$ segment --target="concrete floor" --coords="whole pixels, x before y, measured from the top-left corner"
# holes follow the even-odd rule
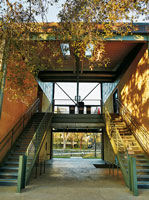
[[[46,169],[46,173],[36,179],[32,178],[29,185],[23,190],[21,194],[16,194],[16,187],[0,187],[0,200],[135,200],[133,199],[142,200],[149,200],[149,190],[139,190],[139,196],[135,198],[125,185],[121,176],[117,178],[115,169],[115,176],[109,175],[109,170],[107,169],[96,168],[92,165],[99,163],[99,160],[93,159],[72,158],[70,159],[54,159],[53,162],[48,162]]]

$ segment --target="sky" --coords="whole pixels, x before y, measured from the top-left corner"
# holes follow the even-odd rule
[[[47,21],[50,22],[58,22],[59,20],[57,16],[59,12],[61,9],[61,5],[65,3],[65,0],[59,0],[59,3],[55,4],[53,5],[55,6],[49,6],[49,11],[47,17]]]
[[[47,16],[47,21],[50,22],[59,22],[58,16],[57,16],[59,12],[61,9],[62,4],[64,4],[66,0],[58,0],[60,1],[52,6],[49,6],[49,10]],[[139,22],[144,22],[142,19],[144,18],[142,17],[140,17],[139,20]],[[146,22],[148,22],[147,20]]]

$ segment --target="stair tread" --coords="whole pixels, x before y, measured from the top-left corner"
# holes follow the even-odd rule
[[[9,164],[19,164],[19,162],[17,161],[7,161],[4,163]]]
[[[0,185],[3,186],[8,186],[17,184],[17,180],[19,167],[19,157],[20,155],[24,155],[28,146],[28,145],[33,137],[35,132],[38,128],[45,113],[36,113],[30,120],[22,132],[17,140],[15,147],[12,149],[8,156],[6,161],[3,166],[0,167]],[[31,163],[30,158],[28,162],[27,160],[27,168],[28,170],[28,167]],[[41,128],[39,129],[42,130],[41,134],[45,129],[46,128]],[[48,120],[45,120],[44,124],[47,124]],[[52,114],[49,114],[49,120]],[[39,138],[40,140],[40,137]]]
[[[11,169],[18,170],[20,168],[16,167],[14,167],[4,166],[0,168],[1,169]]]
[[[14,176],[18,176],[18,173],[12,172],[0,172],[0,175],[5,175],[10,176],[8,175]],[[1,179],[0,178],[0,180],[1,180]]]
[[[17,182],[17,179],[0,179],[0,182]]]
[[[137,172],[149,172],[149,169],[143,169],[145,168],[141,169],[136,169]]]
[[[149,178],[149,175],[147,174],[137,174],[137,178]]]
[[[149,186],[149,181],[145,180],[141,181],[137,181],[138,184],[148,184]]]
[[[136,166],[144,166],[149,167],[149,163],[136,163]]]

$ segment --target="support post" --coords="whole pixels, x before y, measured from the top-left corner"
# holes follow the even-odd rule
[[[38,170],[38,163],[36,161],[35,166],[35,178],[37,178]]]
[[[103,84],[101,82],[101,103],[100,101],[101,107],[101,112],[103,115]]]
[[[113,163],[112,164],[113,175],[114,177],[114,167],[115,167]]]
[[[131,176],[131,162],[129,154],[128,156],[128,173],[129,183],[129,187],[130,191],[132,191],[132,187]]]
[[[53,83],[53,87],[52,96],[52,112],[54,113],[55,99],[54,101],[55,91],[55,83]]]
[[[147,35],[147,39],[148,49],[148,57],[149,55],[149,35]]]
[[[50,141],[50,159],[54,158],[53,157],[53,132],[51,128]]]
[[[97,157],[96,152],[96,135],[94,135],[94,139],[95,149],[95,159]]]
[[[138,191],[137,182],[136,167],[136,158],[132,157],[130,157],[131,171],[131,179],[132,187],[132,191],[134,195],[134,196],[138,196]]]
[[[105,131],[106,130],[102,129],[101,142],[102,142],[101,147],[101,159],[104,160],[104,137]]]
[[[25,188],[25,182],[26,168],[26,159],[27,159],[25,155],[21,155],[20,157],[19,155],[19,167],[18,174],[17,189],[17,193],[20,193],[21,191],[21,189]]]
[[[77,55],[76,57],[76,62],[77,76],[77,106],[79,102],[79,59]]]

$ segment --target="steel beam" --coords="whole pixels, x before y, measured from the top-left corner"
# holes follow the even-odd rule
[[[65,71],[61,72],[57,71],[41,71],[40,73],[39,71],[38,77],[41,81],[46,82],[77,82],[77,74],[75,74],[71,71]],[[116,72],[110,71],[104,71],[98,72],[100,71],[94,72],[90,72],[86,71],[82,73],[84,74],[79,74],[79,82],[113,82],[116,76]]]
[[[79,67],[80,69],[79,61],[80,63],[78,56],[75,56],[76,60],[76,64],[77,74],[77,106],[79,102]]]

